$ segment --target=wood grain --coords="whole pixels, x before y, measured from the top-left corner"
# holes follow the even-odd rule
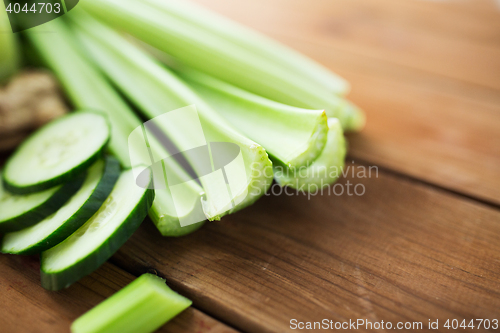
[[[250,2],[226,0],[197,0],[199,2],[236,20],[265,32],[270,31],[284,35],[304,37],[308,39],[319,40],[354,54],[365,55],[370,58],[381,59],[397,64],[431,72],[459,80],[496,89],[500,88],[499,76],[500,72],[498,37],[500,12],[493,2],[488,0],[468,1],[471,8],[477,3],[486,2],[492,5],[478,6],[477,10],[466,9],[456,6],[457,1],[442,4],[438,10],[428,11],[435,5],[416,0],[399,1],[395,0],[372,1],[366,0],[316,0],[312,1],[290,0],[258,0]],[[464,36],[463,30],[471,31],[469,26],[478,27],[472,38],[456,38],[457,35]]]
[[[4,333],[39,332],[69,332],[70,325],[78,317],[132,281],[134,277],[130,274],[110,264],[106,264],[89,276],[84,278],[67,289],[57,292],[47,291],[40,286],[39,275],[39,263],[37,257],[14,256],[1,254],[0,259],[0,331]],[[162,327],[158,332],[191,332],[230,333],[236,331],[193,308],[189,308],[171,321]]]
[[[497,240],[500,230],[500,212],[428,187],[381,173],[378,178],[364,179],[348,177],[340,184],[363,184],[367,190],[364,196],[317,196],[308,201],[306,196],[266,196],[251,208],[225,218],[220,222],[211,222],[195,234],[179,239],[166,239],[160,236],[151,223],[145,224],[112,260],[119,265],[137,274],[152,268],[194,301],[196,306],[244,331],[253,332],[282,332],[290,330],[290,319],[305,321],[364,319],[375,321],[419,321],[455,319],[500,318],[500,245]]]
[[[475,1],[476,7],[470,1],[458,2],[434,3],[418,1],[395,1],[341,0],[333,2],[319,0],[306,2],[281,0],[244,2],[229,5],[227,0],[200,1],[205,5],[264,32],[305,53],[347,78],[352,84],[353,89],[349,97],[366,111],[368,116],[367,128],[360,134],[351,136],[351,155],[473,197],[500,205],[500,178],[498,174],[500,159],[500,50],[496,42],[499,32],[500,12],[490,1]],[[464,36],[465,26],[470,35]]]

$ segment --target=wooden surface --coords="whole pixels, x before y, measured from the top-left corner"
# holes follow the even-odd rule
[[[68,289],[57,293],[46,292],[39,286],[36,259],[1,255],[0,260],[0,332],[67,332],[72,320],[144,272],[153,271],[166,278],[171,287],[195,301],[193,307],[161,329],[166,332],[291,332],[290,320],[307,321],[331,320],[340,322],[361,319],[377,322],[422,322],[425,329],[429,320],[439,320],[439,331],[449,331],[442,326],[447,319],[500,319],[500,6],[493,0],[457,0],[441,1],[405,0],[197,0],[202,4],[275,38],[314,58],[339,73],[352,83],[350,98],[368,113],[368,125],[362,133],[349,136],[350,145],[349,158],[359,166],[379,166],[378,177],[366,178],[348,176],[339,183],[364,184],[366,192],[363,196],[325,195],[308,198],[304,196],[266,196],[253,206],[218,222],[211,222],[194,234],[180,239],[162,238],[148,220],[106,266]]]
[[[365,196],[318,196],[309,200],[303,196],[270,196],[259,201],[255,207],[231,216],[219,223],[209,223],[203,230],[183,239],[167,239],[160,237],[151,224],[146,224],[115,257],[115,264],[135,274],[154,269],[180,291],[194,300],[197,307],[244,331],[253,332],[281,332],[287,330],[291,318],[306,321],[320,321],[324,318],[339,321],[362,318],[395,322],[456,319],[497,318],[500,310],[500,242],[500,211],[432,188],[381,172],[379,178],[346,180],[367,186]]]

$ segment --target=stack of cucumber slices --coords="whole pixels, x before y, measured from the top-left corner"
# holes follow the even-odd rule
[[[2,181],[0,185],[0,216],[1,252],[5,253],[26,255],[41,254],[41,279],[43,288],[57,290],[68,286],[94,271],[117,251],[139,226],[148,213],[154,198],[154,190],[136,186],[133,169],[121,170],[118,160],[105,154],[111,133],[109,122],[103,114],[89,111],[78,111],[54,121],[39,130],[23,143],[7,162],[2,171]]]

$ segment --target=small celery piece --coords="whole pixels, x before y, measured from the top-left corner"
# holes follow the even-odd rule
[[[364,123],[364,114],[356,107],[349,102],[308,82],[288,69],[277,66],[275,63],[254,55],[243,47],[177,17],[165,15],[165,12],[153,6],[146,6],[143,1],[131,0],[87,0],[79,5],[95,16],[114,27],[126,31],[135,37],[172,56],[181,63],[261,96],[286,104],[304,108],[324,109],[329,117],[338,117],[345,129],[350,130],[360,130]]]
[[[325,93],[332,93],[342,95],[346,94],[349,90],[349,83],[345,80],[320,64],[288,47],[257,32],[214,12],[208,10],[190,1],[184,0],[144,0],[144,2],[161,10],[167,15],[175,17],[180,19],[191,25],[196,26],[203,30],[219,36],[232,43],[238,45],[256,57],[262,57],[266,61],[271,62],[274,66],[282,68],[289,71],[294,74],[299,78],[303,80],[304,84],[316,85],[318,89],[325,90]]]
[[[58,77],[74,105],[79,108],[94,109],[106,113],[112,125],[111,139],[109,147],[112,152],[124,167],[130,167],[128,137],[133,130],[143,123],[134,113],[102,75],[83,57],[80,49],[75,45],[74,38],[69,32],[68,28],[58,19],[43,24],[44,31],[49,30],[53,33],[44,33],[39,26],[27,30],[27,36],[45,61]],[[180,207],[174,204],[168,188],[164,190],[157,190],[154,202],[149,215],[163,236],[181,236],[192,232],[200,227],[204,223],[198,223],[183,227],[179,224],[179,217],[186,217],[194,213],[201,200],[203,193],[202,188],[193,182],[186,182],[181,202],[185,203]],[[170,161],[169,167],[176,173],[182,175],[184,171],[177,164]],[[162,148],[158,142],[151,142],[154,151],[162,152]],[[150,164],[149,160],[143,160],[143,164]]]
[[[110,78],[141,110],[149,118],[161,117],[175,111],[176,116],[183,117],[186,113],[179,109],[194,104],[198,112],[199,120],[187,117],[182,121],[173,122],[165,121],[157,124],[160,128],[174,143],[181,152],[210,143],[232,143],[239,146],[238,156],[223,169],[230,169],[231,174],[223,175],[222,168],[214,168],[208,175],[204,171],[207,167],[204,161],[199,161],[197,156],[185,156],[196,172],[205,191],[205,199],[202,203],[205,214],[209,220],[218,220],[223,216],[238,210],[251,204],[267,191],[272,182],[272,164],[264,148],[235,130],[226,120],[214,111],[181,80],[158,62],[115,32],[81,11],[75,10],[68,16],[78,25],[77,34],[100,67]],[[230,180],[226,186],[226,178]]]
[[[326,143],[328,128],[326,114],[321,110],[308,110],[285,105],[248,92],[201,73],[190,70],[186,70],[179,73],[182,78],[215,110],[225,118],[237,129],[248,137],[262,145],[275,161],[290,168],[297,168],[312,162],[320,155]]]
[[[9,20],[4,3],[3,1],[0,1],[0,84],[6,80],[19,69],[19,60],[20,60],[18,47],[16,37],[12,31],[10,25]]]
[[[71,333],[149,333],[154,331],[186,309],[193,303],[190,300],[178,294],[172,290],[165,284],[165,280],[153,274],[145,273],[122,289],[75,320],[71,327]]]
[[[298,189],[303,189],[307,191],[313,188],[316,190],[323,187],[331,184],[337,180],[341,174],[345,163],[346,147],[346,142],[344,137],[342,128],[338,120],[331,117],[328,121],[329,131],[326,145],[320,156],[308,166],[296,169],[295,170],[283,168],[280,166],[274,166],[274,175],[277,182],[282,186],[287,186]]]

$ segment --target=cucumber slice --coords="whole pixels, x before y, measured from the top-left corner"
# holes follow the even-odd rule
[[[81,278],[91,273],[112,256],[125,242],[139,226],[148,213],[154,199],[154,190],[137,186],[134,177],[133,168],[123,172],[113,190],[103,205],[96,214],[72,235],[56,246],[42,253],[41,258],[41,278],[42,286],[49,290],[57,290],[67,287]],[[142,170],[144,166],[138,166]]]
[[[66,203],[69,198],[80,188],[85,178],[81,176],[78,178],[65,184],[54,187],[45,191],[26,195],[15,195],[8,192],[3,189],[2,182],[0,182],[0,233],[14,232],[34,225],[55,212]]]
[[[42,191],[69,181],[75,178],[90,166],[100,157],[110,138],[110,126],[106,118],[101,114],[88,111],[78,111],[53,121],[36,132],[20,146],[7,162],[2,174],[5,187],[8,191],[17,194],[25,194]]]
[[[1,252],[5,253],[29,255],[39,253],[48,249],[63,241],[85,223],[102,205],[113,188],[120,174],[120,169],[118,161],[111,157],[107,157],[106,160],[99,160],[92,165],[89,169],[83,185],[73,197],[61,208],[57,212],[38,223],[32,226],[19,231],[6,234],[2,241]]]

